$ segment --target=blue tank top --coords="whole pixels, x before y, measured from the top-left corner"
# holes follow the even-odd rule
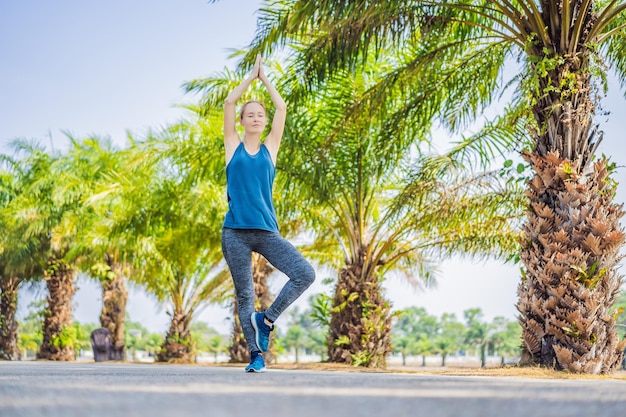
[[[227,190],[229,210],[226,214],[223,227],[239,229],[258,229],[278,232],[279,228],[272,199],[273,183],[275,176],[275,168],[269,152],[265,145],[261,144],[259,152],[251,156],[246,150],[242,141],[237,148],[226,168]]]

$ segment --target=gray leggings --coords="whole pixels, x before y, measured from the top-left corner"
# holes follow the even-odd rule
[[[315,278],[315,270],[289,241],[285,239],[277,232],[253,229],[242,229],[222,228],[222,249],[233,279],[238,303],[239,317],[250,351],[258,351],[255,340],[255,334],[251,322],[250,317],[254,310],[254,302],[255,296],[251,260],[252,252],[256,252],[265,257],[270,264],[286,275],[289,279],[272,304],[265,312],[266,317],[273,322],[279,317],[281,313],[299,297],[313,282]]]

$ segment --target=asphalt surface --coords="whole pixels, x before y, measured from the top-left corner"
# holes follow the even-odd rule
[[[354,416],[503,417],[549,417],[556,416],[579,417],[622,416],[626,414],[626,381],[610,380],[555,380],[501,377],[464,377],[409,374],[287,370],[272,370],[259,374],[246,374],[242,368],[206,366],[184,366],[107,363],[62,363],[34,361],[30,362],[0,362],[0,417],[44,416],[65,417],[108,417],[249,416],[296,417],[319,416]]]

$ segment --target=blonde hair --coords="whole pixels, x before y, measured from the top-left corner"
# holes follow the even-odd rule
[[[241,121],[243,118],[244,112],[247,105],[252,103],[256,103],[260,105],[266,113],[267,111],[263,103],[257,100],[250,100],[246,102],[245,102],[241,108],[239,116]]]

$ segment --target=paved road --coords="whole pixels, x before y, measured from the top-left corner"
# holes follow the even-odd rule
[[[623,416],[626,412],[626,382],[613,380],[549,380],[514,378],[433,376],[409,374],[273,370],[260,374],[246,374],[240,368],[223,367],[88,363],[12,362],[0,362],[0,417],[44,416],[61,417],[171,417],[186,416],[227,417],[242,416],[301,417],[314,416],[333,417],[373,416],[484,417],[550,417],[555,416],[580,417]]]

